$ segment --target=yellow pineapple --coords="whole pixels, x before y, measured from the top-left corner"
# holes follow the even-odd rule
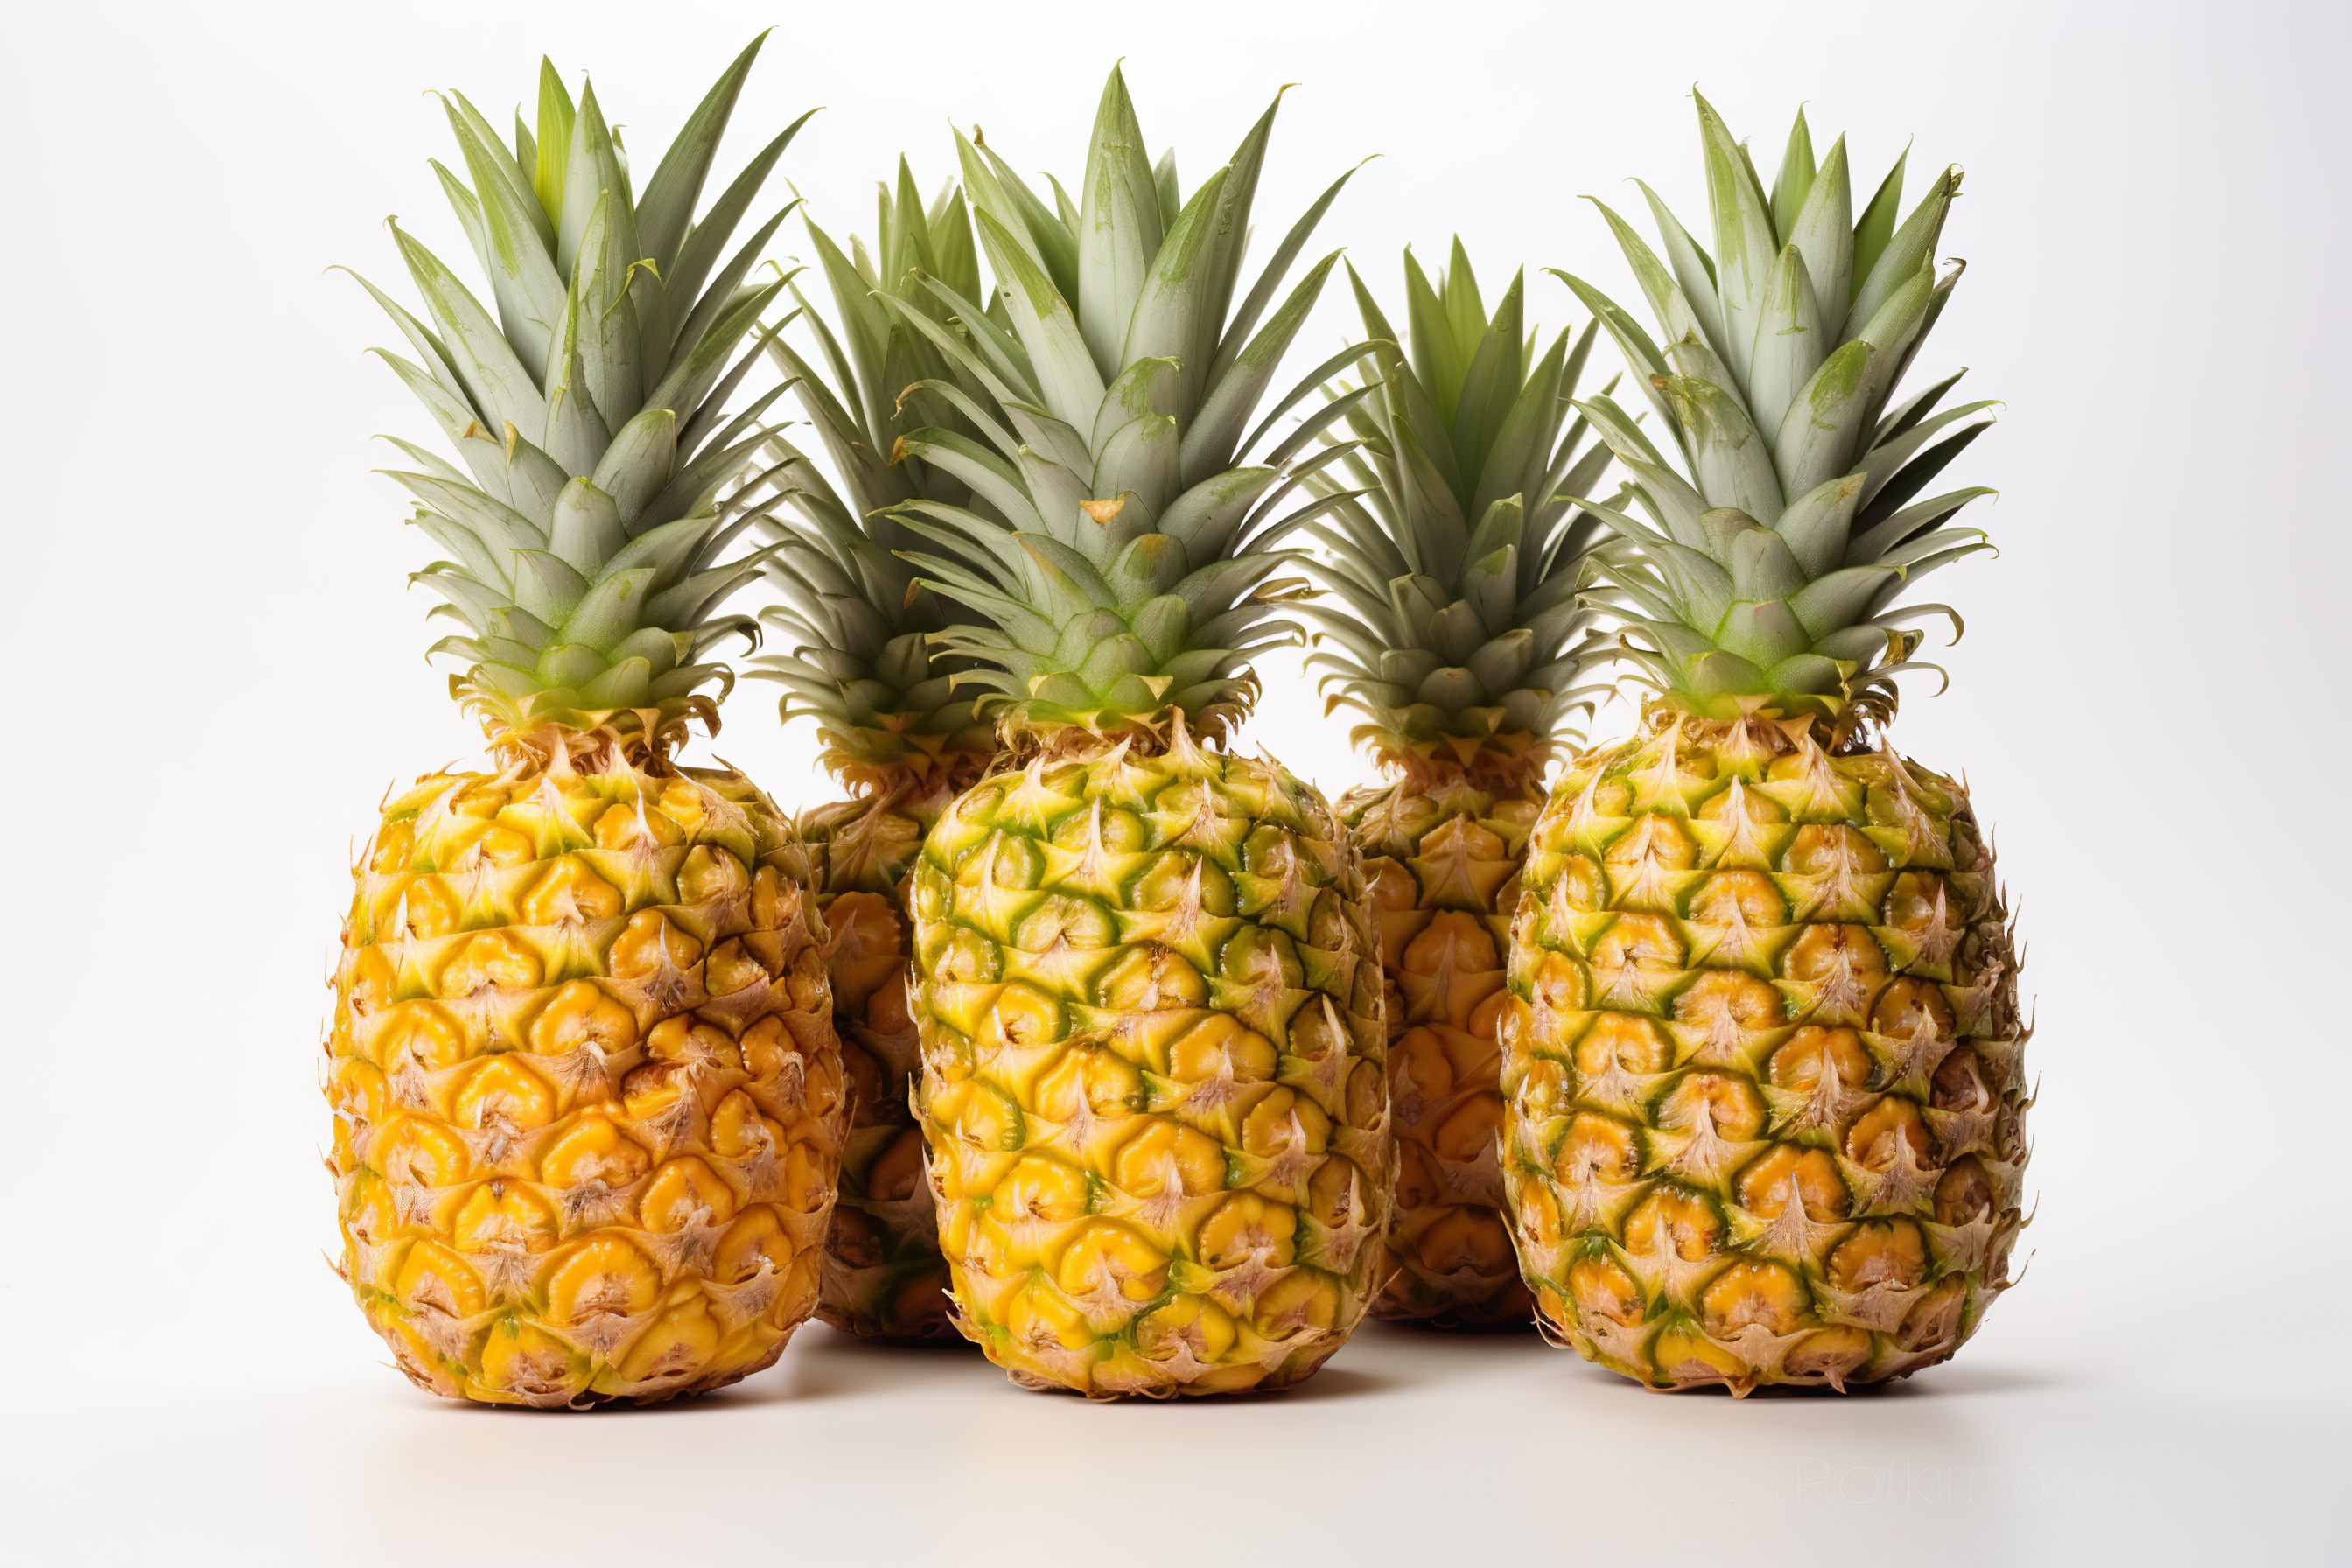
[[[402,442],[418,527],[451,555],[419,574],[465,628],[436,648],[465,661],[452,692],[488,729],[490,765],[431,773],[393,798],[356,868],[326,1050],[344,1274],[358,1303],[412,1381],[446,1396],[538,1406],[652,1400],[714,1388],[769,1364],[813,1307],[847,1109],[816,921],[798,879],[802,853],[772,805],[741,776],[672,760],[691,721],[716,727],[710,646],[748,625],[716,609],[758,566],[719,555],[746,522],[727,488],[765,434],[721,407],[750,332],[781,286],[743,281],[774,223],[730,253],[728,234],[791,136],[776,137],[699,224],[691,220],[713,150],[758,47],[735,60],[635,198],[592,89],[574,100],[544,66],[537,128],[505,147],[461,94],[446,100],[472,184],[441,173],[495,291],[496,319],[435,256],[394,227],[425,318],[377,293],[417,357],[383,356],[432,413],[466,468]]]
[[[1505,956],[1528,835],[1543,802],[1542,773],[1592,695],[1575,681],[1596,643],[1576,592],[1597,524],[1568,499],[1590,492],[1610,458],[1568,405],[1595,330],[1543,347],[1523,326],[1523,279],[1515,277],[1490,316],[1460,243],[1433,284],[1409,252],[1405,263],[1410,337],[1396,331],[1359,278],[1355,289],[1368,334],[1379,347],[1377,384],[1339,394],[1353,446],[1333,471],[1334,509],[1306,531],[1322,545],[1328,593],[1313,606],[1333,700],[1369,716],[1353,738],[1371,748],[1391,781],[1339,803],[1362,858],[1388,984],[1390,1088],[1400,1163],[1390,1247],[1394,1271],[1374,1309],[1380,1316],[1453,1327],[1527,1326],[1532,1314],[1504,1220],[1496,1144],[1504,1116],[1496,1023],[1505,1002]]]
[[[922,1068],[919,1097],[960,1326],[1021,1384],[1103,1396],[1195,1394],[1284,1387],[1308,1376],[1345,1341],[1378,1288],[1391,1174],[1379,973],[1354,858],[1327,802],[1276,763],[1231,754],[1221,737],[1255,696],[1249,655],[1290,635],[1266,538],[1293,521],[1319,455],[1284,473],[1317,424],[1249,462],[1257,405],[1335,260],[1327,257],[1286,293],[1283,279],[1337,185],[1292,228],[1253,288],[1237,291],[1248,213],[1274,115],[1261,119],[1229,163],[1183,199],[1171,160],[1152,167],[1118,73],[1104,92],[1077,200],[1060,216],[986,147],[962,142],[964,181],[1009,325],[934,284],[970,338],[902,312],[992,394],[980,440],[910,432],[905,451],[966,481],[1003,521],[968,507],[910,501],[901,514],[940,546],[918,559],[927,583],[985,617],[934,637],[940,650],[970,658],[1014,758],[952,803],[926,839],[911,889]],[[1351,350],[1297,386],[1291,404],[1362,354]]]
[[[2021,1215],[2026,1089],[2012,935],[1988,847],[1960,783],[1895,752],[1882,736],[1921,636],[1897,594],[1926,573],[1987,546],[1952,519],[1980,489],[1920,493],[1990,423],[1983,403],[1937,411],[1955,375],[1890,408],[1895,387],[1958,278],[1935,271],[1934,252],[1958,177],[1947,171],[1898,226],[1901,163],[1854,220],[1843,140],[1817,162],[1801,114],[1770,194],[1713,109],[1699,100],[1716,249],[1709,258],[1652,195],[1667,259],[1608,215],[1664,333],[1661,342],[1588,284],[1570,282],[1612,332],[1676,450],[1672,460],[1605,396],[1582,406],[1628,469],[1635,510],[1601,508],[1618,537],[1601,551],[1606,595],[1624,619],[1625,653],[1654,688],[1634,737],[1575,759],[1535,827],[1513,942],[1506,1042],[1506,1179],[1522,1264],[1546,1321],[1583,1354],[1655,1388],[1854,1384],[1901,1375],[1951,1356],[2002,1289]]]
[[[947,309],[922,281],[933,278],[967,299],[981,294],[969,209],[953,185],[927,209],[903,162],[894,185],[884,188],[874,250],[855,238],[846,251],[812,222],[808,230],[834,298],[832,322],[801,301],[818,350],[806,357],[780,336],[771,340],[840,482],[781,437],[771,447],[798,522],[776,525],[782,544],[768,568],[782,604],[762,613],[775,651],[755,671],[785,683],[784,716],[815,719],[828,764],[853,791],[850,798],[807,812],[800,819],[830,932],[826,958],[855,1110],[827,1253],[820,1313],[834,1326],[871,1338],[961,1342],[951,1322],[920,1131],[908,1104],[919,1045],[908,1003],[908,880],[923,839],[950,801],[979,780],[995,756],[994,724],[975,716],[975,693],[953,681],[963,661],[927,647],[927,635],[961,617],[955,605],[914,585],[912,569],[896,553],[915,540],[887,509],[913,499],[985,506],[955,477],[897,448],[901,431],[978,433],[955,399],[987,393],[958,384],[958,366],[892,310],[920,310],[952,333]]]

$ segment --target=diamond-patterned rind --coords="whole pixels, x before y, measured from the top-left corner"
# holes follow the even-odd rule
[[[641,768],[612,758],[591,771],[562,756],[490,773],[436,773],[392,802],[356,872],[326,1051],[344,1274],[364,1312],[411,1380],[438,1394],[488,1403],[551,1405],[654,1400],[715,1388],[770,1364],[816,1302],[820,1250],[835,1191],[847,1110],[820,941],[799,880],[802,854],[765,796],[733,773]]]
[[[1832,753],[1803,720],[1701,721],[1658,709],[1637,741],[1582,756],[1558,784],[1535,830],[1514,931],[1505,1044],[1505,1180],[1522,1268],[1549,1325],[1588,1357],[1655,1387],[1860,1383],[1903,1374],[1952,1355],[2009,1279],[2009,1255],[2020,1226],[2027,1102],[2013,942],[1992,861],[1960,784],[1886,752]]]
[[[799,825],[818,868],[815,882],[829,932],[824,952],[853,1108],[837,1203],[832,1215],[818,1313],[829,1325],[863,1337],[899,1342],[962,1343],[952,1321],[946,1262],[940,1253],[934,1204],[924,1173],[923,1139],[908,1101],[919,1060],[918,1035],[909,1008],[908,886],[925,833],[954,794],[943,769],[929,783],[917,781],[807,813]]]
[[[1351,794],[1338,805],[1360,854],[1386,979],[1391,1105],[1399,1155],[1397,1189],[1388,1241],[1392,1273],[1371,1310],[1381,1319],[1472,1329],[1529,1325],[1534,1305],[1518,1272],[1507,1225],[1497,1146],[1504,1118],[1497,1027],[1505,1005],[1509,917],[1520,892],[1519,867],[1544,798],[1532,784],[1508,789],[1478,787],[1457,775],[1449,782],[1394,784]]]
[[[930,833],[911,890],[923,1065],[919,1100],[961,1329],[1019,1383],[1101,1395],[1200,1394],[1281,1387],[1307,1376],[1346,1340],[1378,1287],[1391,1176],[1380,974],[1353,856],[1329,807],[1311,786],[1271,764],[1195,749],[1181,742],[1172,751],[1138,756],[1125,746],[996,773],[959,799]]]

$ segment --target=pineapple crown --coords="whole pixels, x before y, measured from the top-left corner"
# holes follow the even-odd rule
[[[758,572],[756,558],[721,559],[752,520],[749,489],[732,485],[766,435],[757,420],[772,393],[730,419],[724,410],[757,354],[738,352],[783,284],[746,280],[787,206],[736,247],[730,239],[801,121],[771,141],[698,221],[695,216],[714,152],[761,41],[754,39],[709,90],[635,196],[620,144],[588,84],[575,104],[551,62],[542,61],[536,129],[517,119],[510,148],[462,93],[443,99],[470,182],[436,161],[433,166],[491,288],[495,317],[435,255],[393,223],[393,235],[426,310],[422,321],[363,279],[416,356],[377,351],[433,416],[465,467],[394,439],[415,468],[390,474],[415,498],[415,523],[450,555],[416,574],[464,629],[432,650],[465,661],[450,688],[504,745],[567,731],[606,731],[628,746],[662,750],[697,717],[711,728],[730,673],[704,655],[726,634],[755,635],[748,617],[719,615],[720,602]]]
[[[1000,289],[996,312],[938,278],[921,280],[962,333],[921,309],[884,301],[955,367],[955,384],[987,395],[954,404],[973,428],[935,425],[904,434],[898,451],[969,487],[969,503],[912,499],[895,509],[905,526],[942,549],[908,552],[925,584],[972,608],[979,619],[935,633],[933,647],[972,661],[957,680],[980,687],[1009,744],[1052,743],[1073,735],[1160,736],[1179,715],[1192,733],[1213,736],[1246,711],[1255,693],[1251,656],[1299,632],[1279,611],[1301,585],[1272,579],[1290,553],[1265,547],[1279,532],[1329,504],[1302,488],[1331,458],[1318,452],[1292,466],[1323,426],[1311,422],[1252,462],[1244,460],[1279,416],[1366,352],[1344,350],[1258,416],[1274,375],[1338,258],[1326,255],[1285,293],[1285,279],[1348,175],[1333,182],[1290,228],[1246,292],[1239,292],[1248,220],[1276,109],[1256,121],[1229,163],[1184,196],[1171,154],[1152,165],[1122,75],[1114,68],[1102,96],[1076,199],[1054,181],[1050,205],[977,136],[957,140],[981,247]]]
[[[1601,689],[1574,685],[1580,665],[1601,647],[1591,607],[1578,599],[1585,560],[1601,527],[1571,497],[1591,492],[1612,456],[1570,404],[1597,328],[1543,345],[1523,324],[1523,275],[1515,276],[1490,315],[1459,239],[1433,284],[1409,250],[1404,260],[1409,343],[1391,325],[1360,278],[1349,269],[1380,375],[1370,386],[1332,389],[1353,441],[1324,487],[1339,504],[1305,531],[1324,547],[1318,569],[1328,597],[1299,608],[1316,623],[1329,704],[1353,706],[1371,718],[1352,738],[1408,772],[1435,765],[1532,774]]]
[[[973,695],[955,689],[952,675],[970,662],[927,647],[928,635],[969,616],[914,584],[914,569],[898,554],[917,542],[890,509],[917,499],[993,511],[950,471],[898,451],[904,431],[932,427],[979,439],[989,392],[899,314],[919,311],[950,337],[962,333],[928,279],[969,300],[982,294],[970,208],[953,182],[927,207],[903,159],[894,184],[882,185],[874,248],[853,236],[847,252],[811,219],[805,226],[833,300],[832,322],[792,284],[818,364],[777,332],[766,344],[791,381],[839,484],[781,434],[767,447],[797,525],[769,521],[778,544],[765,569],[782,602],[761,615],[779,650],[756,660],[752,672],[783,684],[782,716],[816,720],[826,764],[858,784],[885,788],[893,777],[956,768],[993,752],[993,727],[976,716]]]
[[[1893,713],[1895,673],[1914,667],[1920,616],[1959,616],[1947,605],[1895,604],[1918,576],[1989,546],[1979,531],[1951,525],[1955,514],[1987,489],[1961,489],[1915,499],[1992,420],[1988,402],[1937,410],[1957,373],[1890,410],[1891,397],[1960,276],[1959,263],[1939,277],[1933,257],[1960,174],[1948,168],[1898,225],[1905,160],[1899,159],[1855,219],[1843,137],[1818,161],[1800,111],[1770,193],[1712,105],[1697,98],[1716,248],[1703,251],[1653,191],[1642,185],[1666,254],[1663,260],[1619,215],[1599,202],[1661,329],[1658,340],[1589,283],[1561,275],[1615,339],[1679,452],[1671,464],[1624,411],[1604,395],[1579,405],[1628,469],[1639,515],[1594,505],[1620,536],[1597,552],[1603,598],[1626,622],[1625,655],[1670,702],[1722,718],[1759,706],[1825,718],[1841,727]]]

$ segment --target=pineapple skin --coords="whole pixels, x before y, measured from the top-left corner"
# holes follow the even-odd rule
[[[1399,1160],[1395,1200],[1387,1241],[1392,1273],[1371,1310],[1379,1319],[1473,1331],[1528,1326],[1533,1299],[1520,1278],[1507,1226],[1498,1150],[1504,1117],[1498,1026],[1508,998],[1506,970],[1511,913],[1519,900],[1521,863],[1546,796],[1529,766],[1435,770],[1415,758],[1402,780],[1344,796],[1338,809],[1359,852],[1386,981],[1389,1092]]]
[[[1515,1239],[1544,1324],[1587,1357],[1654,1388],[1849,1385],[1904,1375],[1952,1356],[2009,1280],[2009,1256],[2020,1227],[2027,1104],[2012,931],[1985,841],[1961,784],[1891,752],[1835,747],[1812,722],[1756,711],[1734,720],[1697,719],[1656,704],[1636,739],[1580,757],[1556,786],[1533,836],[1514,933],[1503,1039],[1508,1113],[1503,1164]]]
[[[824,952],[853,1110],[826,1247],[818,1314],[827,1324],[861,1337],[898,1343],[962,1343],[953,1323],[931,1193],[924,1176],[924,1142],[909,1100],[920,1048],[910,1006],[908,884],[925,837],[955,795],[984,773],[990,757],[966,753],[937,758],[924,774],[890,777],[870,793],[803,814],[798,826],[814,864],[814,882],[828,931]]]
[[[326,1051],[344,1279],[410,1380],[438,1394],[489,1404],[580,1407],[614,1400],[646,1403],[713,1389],[770,1365],[813,1308],[848,1110],[820,944],[824,934],[801,886],[802,853],[768,799],[739,774],[604,757],[582,766],[560,746],[489,773],[436,772],[392,801],[355,871]]]
[[[1391,1173],[1381,981],[1358,868],[1340,826],[1318,792],[1276,764],[1193,748],[1180,727],[1168,751],[1142,755],[1120,742],[999,771],[956,801],[930,833],[914,878],[916,1008],[923,1046],[919,1102],[961,1329],[1019,1384],[1098,1396],[1201,1394],[1282,1388],[1307,1378],[1349,1336],[1380,1285]]]

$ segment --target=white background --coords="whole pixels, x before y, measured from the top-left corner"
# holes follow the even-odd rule
[[[2346,1454],[2344,776],[2348,756],[2336,668],[2347,574],[2344,23],[2332,5],[647,5],[24,6],[0,45],[8,660],[15,670],[4,816],[7,1068],[0,1082],[0,1549],[25,1562],[887,1561],[1464,1563],[1507,1551],[1555,1561],[2022,1562],[2136,1546],[2146,1559],[2313,1560]],[[1979,515],[2002,548],[1937,580],[1970,616],[1947,696],[1915,687],[1896,733],[1906,751],[1970,778],[2021,905],[2040,1019],[2031,1271],[1956,1363],[1890,1391],[1840,1399],[1655,1399],[1532,1341],[1462,1342],[1371,1330],[1297,1395],[1216,1406],[1098,1408],[1018,1393],[971,1356],[872,1352],[812,1326],[777,1370],[715,1400],[651,1412],[547,1419],[437,1405],[394,1376],[318,1253],[333,1234],[314,1064],[349,849],[385,787],[474,747],[421,655],[426,599],[402,582],[426,557],[368,435],[430,426],[362,348],[390,334],[335,262],[399,282],[383,214],[462,254],[423,160],[447,153],[429,87],[460,85],[494,115],[530,94],[542,48],[655,146],[751,33],[774,23],[731,146],[822,102],[783,169],[835,231],[870,222],[870,185],[907,147],[928,185],[950,167],[947,124],[978,121],[1016,165],[1076,174],[1102,73],[1123,53],[1146,131],[1198,182],[1281,83],[1294,80],[1260,202],[1262,237],[1349,163],[1378,152],[1324,228],[1393,300],[1399,247],[1465,235],[1494,289],[1513,267],[1570,266],[1633,298],[1586,194],[1643,173],[1696,224],[1696,79],[1772,167],[1791,107],[1806,99],[1821,145],[1843,127],[1870,179],[1915,135],[1914,172],[1968,165],[1945,249],[1972,265],[1924,359],[2009,409],[1958,476],[2005,492]],[[1365,774],[1288,658],[1269,659],[1258,741],[1335,793]],[[824,798],[808,735],[778,730],[765,687],[742,689],[719,748],[793,805]],[[1529,296],[1556,324],[1569,296],[1543,279]],[[1339,342],[1334,312],[1301,351]]]

